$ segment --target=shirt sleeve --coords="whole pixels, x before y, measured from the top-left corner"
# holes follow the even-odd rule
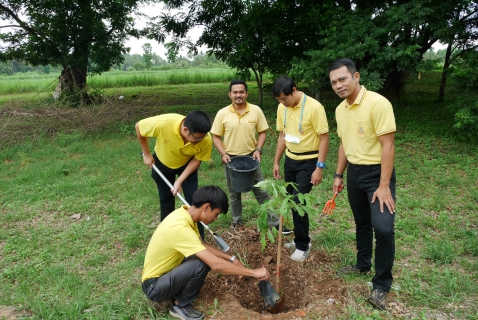
[[[383,97],[377,101],[372,110],[372,124],[374,127],[377,136],[379,136],[396,131],[396,126],[394,114],[392,105],[387,99]]]
[[[219,110],[216,115],[210,132],[215,135],[222,136],[224,135],[224,125],[223,127],[224,114],[223,110]]]

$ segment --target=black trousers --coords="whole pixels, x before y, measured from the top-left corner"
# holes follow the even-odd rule
[[[289,185],[286,191],[290,194],[296,195],[299,193],[305,194],[310,192],[312,188],[311,177],[313,172],[315,171],[317,159],[299,160],[294,160],[286,156],[284,164],[284,178],[285,182],[295,182],[298,190]],[[308,246],[310,242],[309,231],[309,218],[307,212],[301,217],[296,210],[292,210],[293,221],[294,225],[294,232],[295,236],[294,240],[297,249],[304,251],[308,250]],[[294,202],[299,203],[298,197],[294,196]]]
[[[194,255],[184,259],[181,264],[169,272],[160,276],[159,278],[148,279],[142,283],[142,287],[143,291],[150,300],[157,302],[161,302],[170,299],[174,299],[178,301],[178,306],[183,307],[190,303],[192,303],[198,295],[203,285],[208,272],[210,271],[210,267]]]
[[[152,170],[152,178],[155,180],[158,190],[160,204],[161,220],[162,221],[172,212],[176,209],[175,202],[175,198],[171,192],[170,188],[156,172],[155,170]],[[193,195],[198,188],[198,174],[196,170],[187,177],[182,184],[182,188],[185,200],[191,205],[193,199]],[[156,166],[173,186],[177,176],[181,175],[187,166],[189,162],[183,166],[177,169],[172,169],[166,166],[157,158],[156,154],[153,154]],[[198,228],[201,236],[204,240],[204,229],[201,223],[198,223]]]
[[[376,247],[375,250],[375,274],[372,280],[373,288],[383,290],[388,293],[393,282],[392,270],[395,253],[394,228],[394,222],[395,214],[391,214],[384,204],[384,213],[380,212],[380,204],[377,198],[372,205],[371,201],[373,194],[379,186],[381,170],[381,165],[360,165],[348,164],[347,184],[348,198],[353,213],[356,226],[357,256],[357,267],[363,271],[369,271],[371,268],[371,263],[373,247],[373,237],[375,232]],[[396,181],[395,170],[393,169],[390,184],[390,188],[393,200],[395,200],[395,185]]]

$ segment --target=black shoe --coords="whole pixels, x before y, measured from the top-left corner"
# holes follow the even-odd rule
[[[338,270],[336,272],[337,275],[352,275],[350,274],[363,275],[368,274],[371,272],[369,271],[363,271],[359,269],[356,265],[352,265],[354,266],[349,266],[341,268]]]
[[[287,235],[293,233],[293,230],[291,230],[283,226],[282,230],[282,234],[285,235]],[[279,230],[279,226],[277,225],[275,226],[274,227],[278,230]]]
[[[244,227],[244,223],[241,221],[237,221],[239,222],[234,222],[231,224],[231,228],[236,229],[243,229]]]
[[[204,316],[201,312],[197,310],[190,303],[183,307],[180,307],[173,304],[170,309],[169,311],[170,315],[176,318],[184,320],[201,320],[205,317]]]
[[[382,310],[386,310],[386,301],[387,293],[384,291],[380,289],[373,289],[370,296],[367,299],[369,303],[378,309]]]

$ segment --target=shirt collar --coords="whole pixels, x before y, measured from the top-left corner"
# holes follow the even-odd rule
[[[346,108],[352,107],[356,105],[360,105],[364,98],[366,91],[367,91],[365,87],[362,84],[361,89],[354,102],[352,105],[349,105],[347,101],[346,102]]]

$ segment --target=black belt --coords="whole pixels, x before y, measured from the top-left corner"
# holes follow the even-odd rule
[[[373,168],[379,166],[381,166],[381,164],[357,164],[349,163],[350,166],[358,168]]]
[[[308,155],[312,155],[317,154],[320,152],[318,151],[311,151],[300,153],[296,153],[289,150],[291,149],[288,149],[286,150],[292,154],[299,156]]]

